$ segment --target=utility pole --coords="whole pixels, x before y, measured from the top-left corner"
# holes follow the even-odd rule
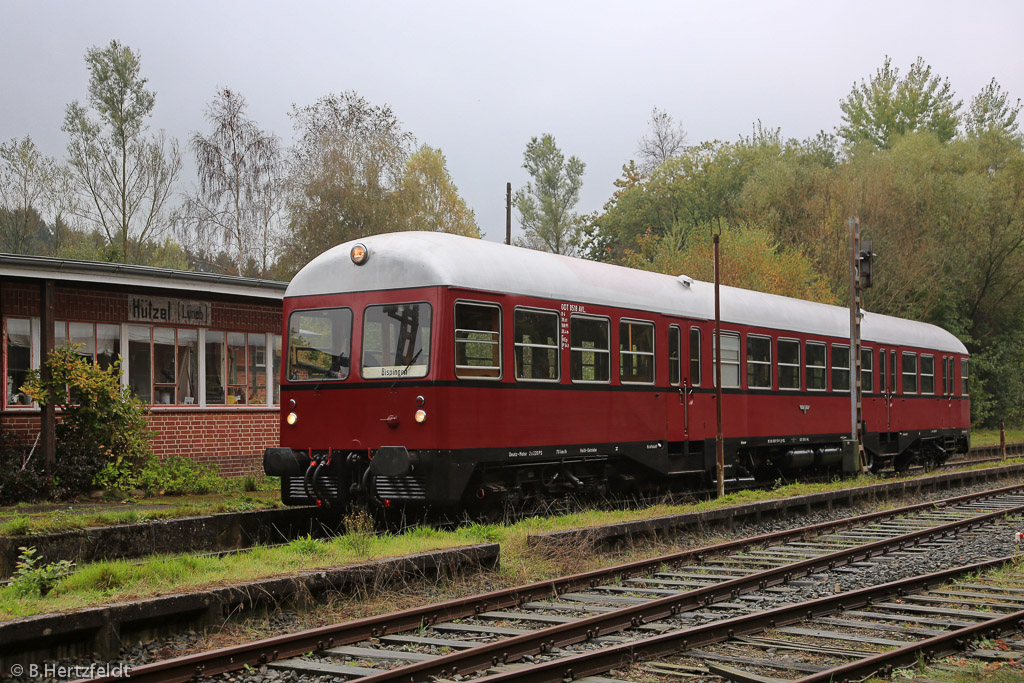
[[[506,188],[506,231],[505,244],[510,246],[511,242],[511,183],[507,181]]]
[[[844,469],[848,472],[867,472],[867,466],[861,431],[863,386],[862,381],[861,336],[861,290],[870,287],[872,270],[872,244],[868,240],[861,244],[859,220],[857,217],[849,217],[850,245],[850,366],[852,375],[850,385],[850,414],[851,424],[850,435],[852,454],[849,462],[844,462]]]
[[[722,423],[722,402],[723,398],[722,385],[721,361],[720,288],[719,246],[720,236],[717,232],[713,235],[714,257],[714,294],[715,328],[714,341],[716,401],[716,463],[717,497],[721,498],[725,495],[724,480],[724,443]]]

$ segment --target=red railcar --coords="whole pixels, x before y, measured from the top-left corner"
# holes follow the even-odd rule
[[[387,505],[412,503],[448,506],[582,490],[592,492],[706,484],[714,478],[715,422],[713,288],[707,283],[443,234],[414,232],[381,235],[335,247],[312,261],[293,279],[284,298],[285,345],[281,384],[281,446],[265,452],[265,472],[281,477],[284,502],[344,505],[359,498]],[[727,476],[770,479],[805,468],[839,467],[843,437],[849,434],[851,367],[848,309],[724,286],[721,291],[723,416]],[[966,451],[969,437],[968,360],[966,349],[953,334],[928,324],[868,313],[862,319],[864,448],[875,464],[905,465],[920,457],[940,461],[953,450]]]

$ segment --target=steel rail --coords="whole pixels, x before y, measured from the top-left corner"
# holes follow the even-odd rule
[[[544,654],[555,648],[573,644],[666,618],[707,605],[733,598],[744,593],[786,583],[799,575],[811,575],[815,570],[830,569],[865,560],[890,550],[900,549],[976,527],[1009,515],[1024,513],[1024,504],[1009,508],[849,548],[742,577],[633,605],[468,649],[359,678],[359,683],[412,682],[427,681],[434,676],[449,677],[512,661],[526,655]]]
[[[658,635],[640,640],[605,646],[600,649],[490,675],[483,679],[488,683],[517,683],[524,680],[533,683],[558,683],[629,666],[633,664],[724,641],[738,635],[748,635],[765,629],[774,628],[841,611],[869,606],[876,600],[897,593],[927,589],[968,573],[985,571],[1011,563],[1020,557],[1010,556],[911,578],[761,612],[737,617]],[[948,635],[963,637],[963,631],[957,630]],[[371,676],[358,681],[371,681]]]
[[[793,683],[814,683],[855,680],[860,681],[881,671],[890,670],[895,667],[916,664],[921,656],[933,659],[954,654],[963,650],[964,643],[968,640],[1018,630],[1024,625],[1024,609],[970,626],[958,628],[947,633],[903,646],[883,653],[850,662],[844,665],[794,680]]]
[[[174,683],[190,680],[199,675],[211,675],[239,669],[247,665],[257,666],[285,658],[450,620],[468,617],[484,612],[511,607],[577,590],[591,588],[609,580],[635,577],[669,564],[700,561],[705,557],[729,553],[749,547],[796,540],[919,511],[952,506],[1024,491],[1022,484],[894,509],[869,513],[849,518],[702,547],[620,565],[402,611],[263,639],[253,642],[133,667],[131,676],[133,683]],[[806,565],[805,561],[787,565],[780,569],[798,572],[794,567]],[[114,676],[90,680],[114,683]],[[712,587],[729,586],[732,591],[732,581]],[[928,533],[951,525],[923,530]],[[523,636],[498,642],[509,643]],[[688,597],[692,592],[679,594]]]

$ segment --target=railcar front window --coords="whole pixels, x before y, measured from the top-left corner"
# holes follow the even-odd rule
[[[771,375],[771,338],[754,335],[747,335],[747,352],[746,356],[747,366],[747,380],[748,388],[771,388],[772,384]]]
[[[740,388],[740,339],[738,334],[722,332],[720,341],[721,349],[721,375],[723,388]],[[712,351],[712,369],[716,361],[716,350],[713,342]],[[711,377],[714,384],[714,369]]]
[[[822,391],[826,389],[826,346],[822,343],[807,342],[806,347],[806,380],[807,390],[813,390]]]
[[[650,323],[620,321],[619,338],[620,381],[624,383],[654,383],[654,325]]]
[[[352,312],[349,308],[293,311],[289,318],[289,326],[287,356],[287,377],[289,381],[324,381],[345,379],[349,375],[351,347]]]
[[[917,375],[917,356],[913,353],[903,352],[902,357],[902,385],[904,394],[910,394],[917,393],[918,376]]]
[[[364,314],[362,353],[362,377],[369,379],[399,379],[425,377],[429,369],[431,318],[431,309],[427,302],[368,306]]]
[[[517,380],[536,381],[558,381],[560,376],[559,367],[559,316],[556,312],[525,309],[517,309],[514,313],[514,339],[515,371]]]
[[[934,394],[934,356],[922,354],[920,360],[920,392],[923,394]]]
[[[779,388],[786,390],[800,390],[800,344],[799,340],[781,339],[778,342],[778,366]]]
[[[501,378],[500,323],[500,309],[495,305],[461,303],[455,305],[455,330],[456,376],[462,378]]]
[[[593,382],[604,383],[610,380],[610,324],[608,319],[579,316],[571,316],[570,321],[570,374],[573,382]]]
[[[850,371],[850,350],[849,346],[837,345],[832,345],[832,389],[835,391],[849,391],[851,374]]]

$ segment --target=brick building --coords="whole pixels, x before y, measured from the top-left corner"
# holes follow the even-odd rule
[[[224,476],[237,476],[258,470],[263,449],[278,443],[278,371],[281,351],[282,301],[287,283],[138,266],[0,254],[0,310],[3,327],[3,370],[6,383],[0,413],[0,425],[32,443],[46,442],[47,431],[39,427],[50,418],[19,389],[29,369],[38,368],[47,344],[79,343],[79,354],[106,366],[121,357],[122,381],[151,406],[150,421],[157,434],[153,447],[159,456],[181,455],[216,465]],[[52,340],[45,332],[52,325]]]

